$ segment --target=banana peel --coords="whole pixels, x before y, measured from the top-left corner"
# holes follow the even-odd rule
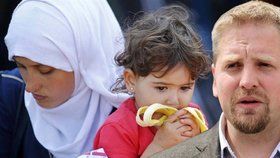
[[[164,105],[157,103],[156,103],[149,106],[144,106],[138,109],[136,117],[136,120],[137,124],[143,127],[156,126],[161,126],[168,117],[169,116],[173,114],[177,111],[177,109],[169,106]],[[205,119],[204,119],[203,115],[200,110],[192,107],[187,107],[183,109],[187,110],[192,116],[193,116],[196,122],[199,126],[201,132],[208,130]],[[158,119],[154,119],[151,117],[155,114],[153,113],[159,113],[164,114]],[[143,115],[143,119],[141,119],[140,115]]]

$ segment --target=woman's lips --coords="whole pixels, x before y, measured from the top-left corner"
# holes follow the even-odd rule
[[[38,100],[42,100],[46,98],[46,96],[44,96],[36,94],[32,94],[35,99]]]

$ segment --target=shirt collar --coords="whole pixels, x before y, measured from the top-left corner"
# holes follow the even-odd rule
[[[236,158],[236,157],[228,142],[225,137],[225,130],[227,125],[226,122],[226,118],[225,118],[223,113],[222,113],[219,120],[219,138],[221,150],[221,158],[231,157],[232,158]],[[270,157],[271,158],[276,158],[280,157],[280,141],[272,153]]]
[[[276,158],[280,157],[280,141],[272,153],[270,157],[271,158]]]
[[[225,137],[226,121],[226,120],[223,113],[222,113],[219,120],[219,138],[221,150],[221,158],[228,157],[228,156],[231,157],[236,158],[236,155],[235,157],[234,153]],[[229,155],[225,155],[225,151],[227,150],[228,151],[227,154]]]

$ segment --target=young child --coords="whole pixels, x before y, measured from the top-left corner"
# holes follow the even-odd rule
[[[189,14],[183,6],[173,5],[172,6],[164,7],[152,13],[145,15],[134,23],[125,33],[126,43],[124,52],[115,57],[117,64],[125,68],[122,76],[116,84],[114,90],[118,92],[126,92],[134,96],[127,100],[121,105],[117,111],[110,116],[99,130],[96,136],[94,144],[94,149],[103,148],[109,158],[125,158],[148,157],[157,152],[161,151],[189,138],[199,134],[200,130],[193,117],[182,108],[189,106],[195,106],[195,104],[190,103],[193,93],[195,81],[196,79],[205,75],[209,70],[209,58],[202,52],[200,39],[190,24],[189,18]],[[150,105],[154,103],[158,103],[170,106],[179,110],[168,118],[163,126],[157,128],[153,127],[142,127],[137,124],[135,119],[137,108]]]

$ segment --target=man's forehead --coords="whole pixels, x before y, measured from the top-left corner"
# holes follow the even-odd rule
[[[220,54],[220,60],[225,61],[235,61],[244,59],[248,58],[254,60],[259,60],[265,62],[270,62],[275,60],[275,59],[272,55],[264,53],[250,53],[248,56],[248,54],[244,52],[245,53],[225,53]],[[218,57],[217,62],[219,59]]]

